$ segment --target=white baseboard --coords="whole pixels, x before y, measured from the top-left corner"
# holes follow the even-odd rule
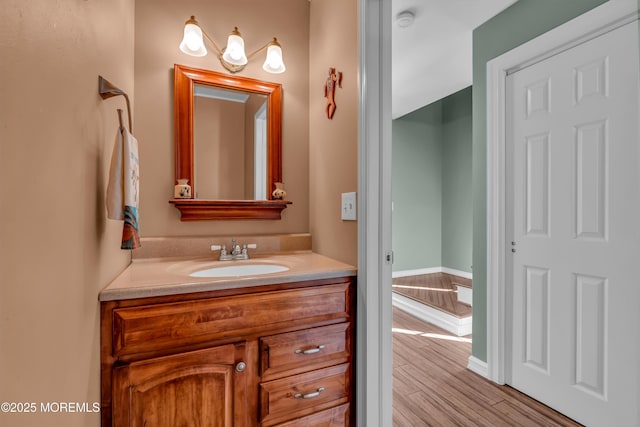
[[[447,267],[441,267],[443,273],[445,273],[462,277],[469,279],[472,279],[472,273],[454,269]]]
[[[442,273],[442,267],[432,267],[430,268],[425,268],[409,270],[396,271],[392,273],[392,278],[407,277],[419,275],[423,275],[437,273]]]
[[[485,378],[489,379],[488,370],[488,364],[473,356],[469,356],[467,369]]]
[[[439,266],[435,267],[417,269],[396,271],[391,274],[393,278],[405,277],[437,273],[445,273],[463,277],[468,279],[472,279],[472,273],[467,272],[446,267]]]
[[[457,295],[457,300],[462,303],[468,304],[468,305],[472,306],[473,295],[473,291],[472,288],[469,288],[464,286],[456,285]]]
[[[454,316],[420,303],[410,298],[405,297],[394,292],[392,295],[392,302],[394,306],[422,320],[435,325],[449,332],[458,336],[464,336],[472,333],[472,317],[460,318]]]

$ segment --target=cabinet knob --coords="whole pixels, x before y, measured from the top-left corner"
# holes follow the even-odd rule
[[[325,347],[326,346],[322,345],[317,346],[317,347],[305,350],[299,349],[295,350],[295,353],[298,354],[305,354],[305,355],[317,353],[321,350],[325,348]]]
[[[309,394],[304,394],[298,393],[294,395],[294,398],[299,399],[308,399],[313,398],[319,396],[321,392],[325,391],[324,387],[319,387],[315,392],[307,393]]]
[[[237,372],[243,372],[246,368],[246,363],[244,362],[238,362],[235,368]]]

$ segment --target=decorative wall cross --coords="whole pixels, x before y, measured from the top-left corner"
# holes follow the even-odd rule
[[[328,119],[332,119],[336,109],[335,97],[335,93],[336,85],[341,88],[342,76],[342,72],[336,72],[335,68],[331,67],[329,70],[329,74],[325,84],[324,91],[324,95],[327,99],[327,104],[326,111]]]

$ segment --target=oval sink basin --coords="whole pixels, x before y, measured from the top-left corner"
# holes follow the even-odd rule
[[[281,272],[289,270],[289,268],[281,265],[265,264],[242,264],[238,265],[230,265],[205,269],[194,272],[189,275],[192,277],[208,278],[217,277],[238,277],[245,276],[269,274]]]

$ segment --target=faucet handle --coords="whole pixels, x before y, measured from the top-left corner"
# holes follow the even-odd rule
[[[238,259],[249,259],[248,249],[250,248],[252,249],[256,249],[258,245],[254,244],[243,244],[242,247],[240,254],[238,254]]]
[[[220,255],[222,256],[226,255],[226,245],[222,244],[224,245],[211,245],[210,247],[211,251],[220,251]]]

